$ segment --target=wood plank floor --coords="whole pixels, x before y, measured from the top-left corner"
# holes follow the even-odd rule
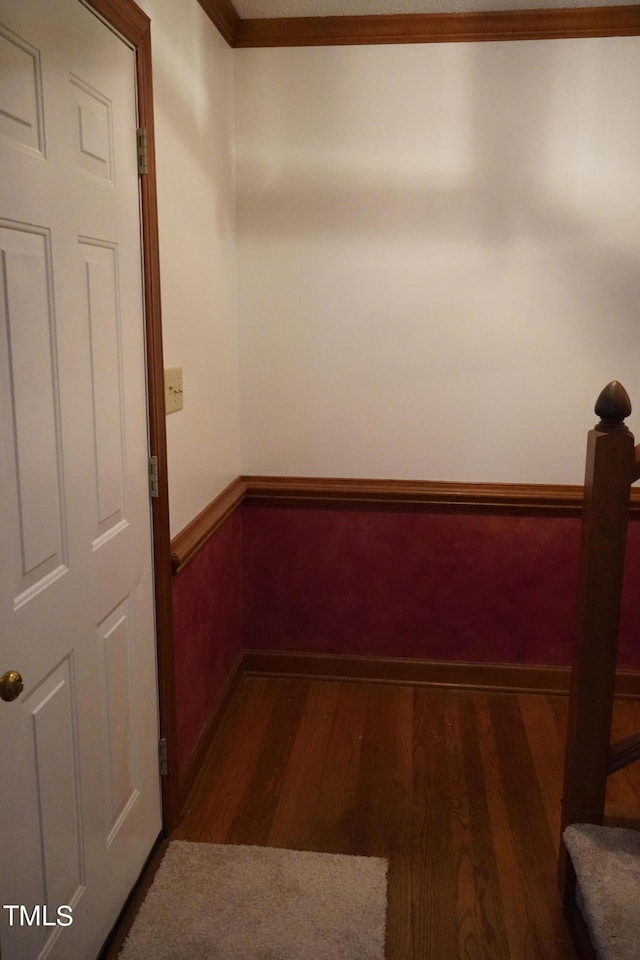
[[[567,698],[560,696],[480,692],[383,684],[244,677],[199,778],[188,813],[172,839],[264,845],[337,853],[382,856],[390,862],[386,960],[575,960],[556,890],[556,866]],[[640,823],[640,763],[611,777],[607,812],[619,823]],[[613,734],[620,737],[640,729],[640,702],[617,701]]]

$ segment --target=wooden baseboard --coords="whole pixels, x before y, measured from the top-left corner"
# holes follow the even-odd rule
[[[251,675],[394,683],[509,692],[568,694],[570,682],[570,668],[529,665],[420,660],[342,655],[245,650],[242,657],[242,673]],[[640,672],[622,670],[618,675],[616,695],[620,697],[640,697]]]
[[[245,654],[241,653],[236,660],[230,672],[228,679],[190,756],[180,779],[179,799],[180,819],[184,816],[199,773],[203,767],[206,756],[214,741],[232,699],[235,694],[244,673],[243,662]]]

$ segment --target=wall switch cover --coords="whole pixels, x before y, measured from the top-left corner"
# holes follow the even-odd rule
[[[165,399],[165,409],[167,414],[183,409],[183,372],[182,367],[173,367],[164,369]]]

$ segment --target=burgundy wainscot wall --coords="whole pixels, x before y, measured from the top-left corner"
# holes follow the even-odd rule
[[[570,664],[577,577],[580,518],[536,515],[524,516],[405,511],[375,507],[317,508],[244,505],[243,511],[244,647],[250,649],[561,666]],[[621,631],[620,667],[640,668],[640,592],[636,586],[640,575],[640,524],[630,523],[629,552]]]
[[[242,525],[241,514],[238,509],[209,539],[193,560],[173,580],[173,616],[178,747],[180,772],[184,773],[192,753],[223,692],[242,646],[242,554],[241,545]]]
[[[560,666],[570,663],[581,520],[577,517],[405,510],[392,506],[272,506],[244,503],[222,525],[173,581],[177,714],[180,769],[184,772],[243,649]],[[630,523],[619,663],[622,668],[640,670],[640,521]]]

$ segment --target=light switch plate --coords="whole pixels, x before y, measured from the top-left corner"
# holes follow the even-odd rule
[[[173,367],[164,369],[165,401],[165,410],[167,414],[183,409],[183,371],[182,367]]]

